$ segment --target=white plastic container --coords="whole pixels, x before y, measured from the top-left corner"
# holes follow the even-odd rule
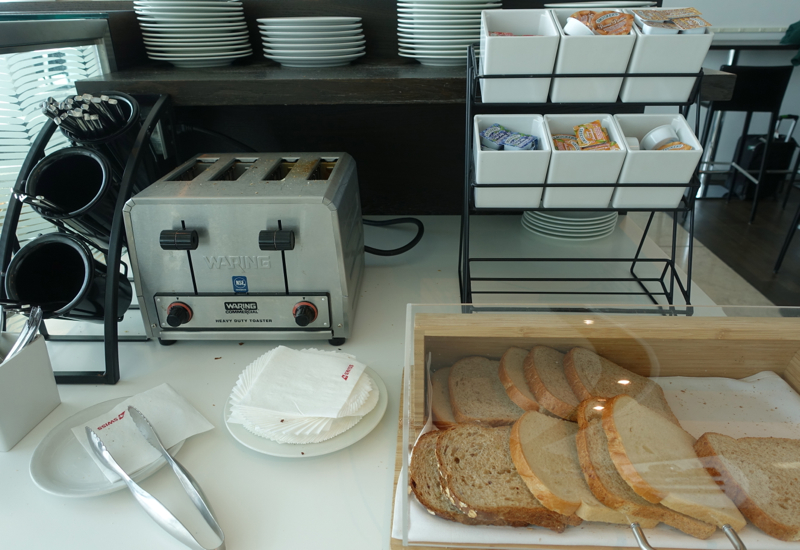
[[[481,184],[540,184],[544,183],[551,155],[552,146],[541,115],[518,114],[520,115],[475,115],[474,120],[474,141],[473,145],[475,166],[476,183]],[[480,208],[539,208],[543,187],[531,188],[475,188],[475,207]],[[496,123],[511,131],[533,135],[539,138],[536,150],[524,151],[481,151],[479,135],[480,131]]]
[[[0,451],[9,451],[61,403],[44,338],[40,334],[33,342],[24,348],[14,357],[0,366]],[[18,334],[0,333],[0,350],[4,357],[14,344]]]
[[[552,73],[559,40],[559,32],[548,10],[487,10],[482,12],[481,21],[481,54],[479,74],[484,75],[519,74],[547,74]],[[518,102],[546,103],[550,82],[550,78],[522,78],[518,79],[480,79],[483,103]],[[516,35],[538,35],[534,36],[490,36],[490,32],[510,32]]]
[[[572,114],[570,115],[545,115],[544,118],[549,140],[553,134],[574,134],[574,126],[599,120],[607,130],[611,139],[619,145],[620,151],[565,151],[553,150],[547,175],[542,205],[547,208],[608,208],[614,187],[566,187],[560,190],[557,186],[572,183],[616,183],[627,152],[626,143],[612,115],[608,114]]]
[[[555,68],[555,74],[612,73],[625,73],[636,38],[633,30],[628,35],[594,36],[567,36],[563,29],[568,17],[578,9],[551,9],[560,34],[560,39]],[[553,79],[550,92],[550,100],[555,103],[566,102],[570,103],[579,102],[595,103],[616,101],[623,81],[623,77],[611,78],[590,77],[592,78],[571,78]]]
[[[628,152],[620,173],[619,183],[646,183],[650,184],[669,183],[689,183],[703,152],[701,145],[682,115],[676,114],[651,115],[646,114],[619,114],[613,116],[624,137],[635,137],[640,140],[647,133],[656,127],[669,124],[676,132],[680,141],[693,147],[692,150],[661,151],[655,150],[641,150]],[[674,208],[678,206],[686,187],[653,187],[640,187],[617,188],[614,193],[611,205],[615,208]]]
[[[645,34],[634,24],[636,39],[628,68],[628,73],[699,73],[714,36],[712,32],[706,29],[700,29],[704,33],[696,34]],[[696,79],[692,77],[654,77],[638,78],[626,77],[620,92],[620,99],[624,102],[642,103],[679,102],[687,101]]]

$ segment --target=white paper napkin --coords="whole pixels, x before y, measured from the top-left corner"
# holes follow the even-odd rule
[[[141,412],[154,428],[165,448],[169,448],[191,436],[210,430],[214,427],[184,398],[178,394],[167,384],[163,384],[124,400],[108,412],[72,429],[78,440],[95,462],[109,481],[114,482],[120,479],[118,475],[101,464],[96,458],[90,447],[85,430],[86,425],[92,429],[101,439],[112,456],[125,472],[131,475],[158,459],[162,455],[148,443],[128,414],[128,406],[133,406]]]

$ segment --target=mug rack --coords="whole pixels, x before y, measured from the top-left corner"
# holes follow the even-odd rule
[[[131,96],[142,106],[150,106],[149,111],[143,120],[124,168],[111,224],[108,250],[101,251],[105,257],[108,274],[105,287],[105,304],[103,324],[104,370],[92,371],[60,371],[55,373],[56,382],[64,384],[115,384],[120,378],[118,323],[123,319],[118,310],[117,293],[121,274],[124,231],[122,209],[132,194],[134,181],[143,161],[143,154],[150,150],[152,133],[160,126],[164,163],[173,168],[178,165],[177,147],[175,142],[174,115],[169,95],[140,94]],[[37,136],[22,165],[8,202],[5,219],[0,234],[0,298],[7,299],[5,288],[5,278],[13,255],[21,249],[16,234],[22,203],[16,195],[24,192],[26,182],[35,165],[45,156],[45,149],[58,126],[49,118]],[[46,338],[50,338],[43,320],[40,330]],[[4,308],[1,319],[4,327],[6,312]],[[65,228],[57,226],[60,232],[66,232]],[[78,339],[70,337],[65,339],[73,341]]]

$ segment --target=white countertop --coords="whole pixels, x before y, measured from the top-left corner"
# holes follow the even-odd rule
[[[223,421],[223,407],[242,368],[279,343],[295,348],[314,347],[329,349],[328,341],[286,342],[264,341],[182,341],[167,348],[153,341],[120,343],[121,381],[113,386],[59,385],[62,404],[10,451],[0,454],[0,548],[116,549],[186,548],[163,532],[142,510],[127,490],[90,498],[74,499],[49,495],[35,486],[28,471],[32,453],[47,433],[60,422],[88,406],[117,397],[132,395],[166,382],[189,400],[216,428],[188,440],[177,456],[203,487],[225,533],[228,550],[317,549],[372,550],[389,547],[400,390],[404,355],[406,308],[407,303],[457,303],[459,299],[457,268],[459,217],[422,217],[426,232],[421,244],[404,255],[393,257],[368,256],[352,336],[341,348],[374,369],[386,384],[389,394],[387,413],[374,431],[349,448],[324,456],[292,459],[263,455],[242,446],[228,432]],[[55,370],[93,370],[102,369],[102,343],[48,342],[48,348]],[[619,228],[610,238],[580,245],[568,243],[575,253],[600,254],[628,249],[640,229],[622,215]],[[488,226],[514,238],[501,240],[511,246],[521,242],[550,252],[565,248],[556,241],[522,233],[518,216],[488,218]],[[367,245],[391,249],[408,241],[415,228],[379,228],[365,227]],[[141,484],[158,497],[168,497],[176,489],[171,473],[163,469]],[[650,303],[645,297],[617,299],[606,297],[593,303]],[[695,285],[692,300],[697,305],[714,305]],[[654,243],[648,242],[644,252],[652,258],[664,255]],[[590,303],[590,297],[572,298],[570,302]],[[544,296],[538,303],[555,303],[554,296]]]

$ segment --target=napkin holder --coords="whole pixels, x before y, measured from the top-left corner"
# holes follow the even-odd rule
[[[61,403],[44,337],[39,335],[36,339],[8,361],[0,364],[0,451],[9,451]],[[0,336],[0,352],[4,357],[15,343],[18,335],[4,332]]]

